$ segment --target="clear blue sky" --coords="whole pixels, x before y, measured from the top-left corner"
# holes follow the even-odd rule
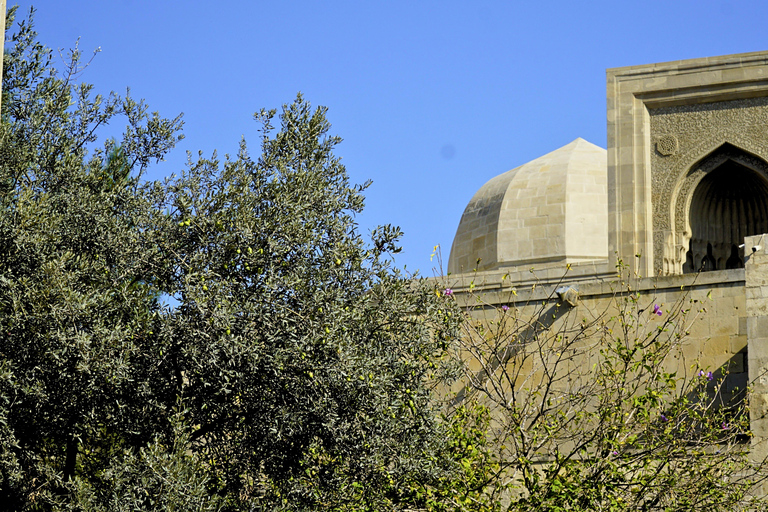
[[[358,220],[364,233],[382,222],[400,225],[406,234],[398,263],[431,276],[430,254],[434,245],[442,245],[445,264],[459,219],[469,199],[489,179],[581,137],[604,148],[606,144],[605,68],[768,49],[768,2],[740,0],[548,1],[355,1],[43,0],[19,3],[22,13],[34,4],[40,41],[53,48],[70,49],[78,39],[85,54],[100,46],[102,50],[81,78],[96,85],[98,92],[124,92],[128,85],[134,97],[146,99],[151,108],[170,118],[184,112],[186,140],[149,177],[159,177],[183,170],[187,151],[235,153],[241,136],[251,141],[252,153],[257,153],[258,132],[251,114],[263,107],[280,107],[301,91],[312,104],[327,106],[334,133],[345,139],[337,150],[354,182],[374,181],[367,193],[367,208]]]

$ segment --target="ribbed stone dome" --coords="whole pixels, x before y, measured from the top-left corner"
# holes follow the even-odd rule
[[[464,211],[454,239],[447,269],[452,273],[520,266],[540,267],[560,263],[605,260],[608,256],[607,151],[579,138],[569,144],[490,180],[473,197]]]

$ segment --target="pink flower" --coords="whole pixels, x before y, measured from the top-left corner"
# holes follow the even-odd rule
[[[500,308],[505,312],[509,310],[509,306],[508,305],[504,305]]]
[[[453,290],[450,288],[446,288],[444,292],[445,295],[447,296],[451,296],[453,294]]]
[[[663,314],[661,308],[658,304],[654,304],[653,313],[659,316],[663,316],[661,315]]]

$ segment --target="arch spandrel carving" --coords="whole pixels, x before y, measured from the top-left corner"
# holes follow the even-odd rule
[[[752,153],[729,142],[723,142],[710,151],[711,143],[706,148],[707,152],[702,158],[700,151],[690,165],[682,161],[666,176],[669,183],[666,196],[663,201],[654,205],[655,218],[665,219],[666,229],[656,229],[654,239],[655,254],[661,265],[657,265],[659,271],[666,274],[683,272],[690,241],[695,232],[691,225],[692,203],[701,183],[709,174],[730,164],[734,164],[750,171],[761,177],[768,191],[768,160]],[[717,249],[721,251],[730,251],[730,247]],[[723,257],[730,259],[731,253]],[[665,211],[664,204],[670,205]],[[749,148],[757,151],[761,148]],[[732,215],[729,211],[723,215]],[[721,269],[719,263],[716,268]],[[745,232],[744,236],[751,234]]]
[[[768,98],[761,97],[701,104],[687,105],[649,109],[651,139],[657,141],[674,136],[678,142],[677,151],[666,154],[653,149],[651,157],[651,169],[654,269],[655,273],[670,274],[681,273],[691,233],[688,218],[692,195],[704,175],[728,159],[737,159],[743,165],[765,175],[767,169],[768,149]],[[720,160],[708,159],[722,149]],[[729,155],[724,154],[727,148],[732,148]]]
[[[744,267],[743,253],[738,248],[746,237],[768,231],[768,164],[750,155],[739,154],[734,148],[728,148],[704,160],[692,174],[698,174],[699,179],[687,201],[689,206],[688,227],[690,234],[689,252],[684,272],[693,272],[699,270],[718,270]],[[736,153],[736,158],[731,158],[729,153]],[[723,153],[727,154],[728,158],[723,158]]]
[[[701,181],[707,174],[716,169],[728,161],[733,161],[759,174],[768,182],[768,164],[765,157],[762,158],[747,151],[739,148],[729,143],[726,143],[693,165],[689,171],[683,178],[677,193],[674,198],[676,206],[673,210],[675,217],[675,229],[679,231],[690,231],[690,217],[689,213],[694,192]]]

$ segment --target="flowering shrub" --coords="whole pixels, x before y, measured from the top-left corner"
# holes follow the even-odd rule
[[[509,305],[496,306],[505,299],[497,294],[491,304],[471,286],[453,292],[465,307],[464,333],[460,355],[466,367],[465,387],[455,396],[455,406],[483,405],[492,415],[486,434],[487,459],[499,465],[479,495],[505,504],[507,510],[753,510],[766,500],[754,496],[757,485],[765,479],[765,461],[751,461],[748,455],[750,435],[747,403],[748,389],[726,393],[727,368],[708,369],[693,361],[693,367],[681,366],[683,348],[691,322],[704,310],[683,291],[678,301],[664,309],[653,291],[642,295],[632,287],[637,276],[629,276],[626,268],[620,265],[613,296],[599,313],[559,304],[555,292],[541,303],[521,304],[515,292],[509,291]]]

